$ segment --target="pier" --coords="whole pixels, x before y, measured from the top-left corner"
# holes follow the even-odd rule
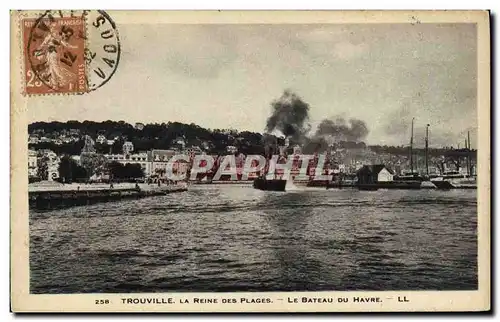
[[[161,186],[142,184],[118,184],[115,186],[98,184],[88,185],[82,185],[68,184],[70,185],[50,186],[37,186],[29,188],[29,207],[37,209],[47,209],[86,205],[103,202],[117,201],[127,199],[139,199],[147,197],[160,196],[175,193],[187,191],[187,186],[183,185],[165,185]]]

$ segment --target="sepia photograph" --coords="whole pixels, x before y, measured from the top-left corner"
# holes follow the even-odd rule
[[[461,310],[449,303],[453,297],[468,310],[489,310],[489,221],[490,159],[489,144],[489,13],[484,11],[336,13],[315,16],[304,12],[184,13],[85,10],[81,11],[11,11],[11,23],[17,34],[11,41],[12,141],[16,164],[12,163],[12,240],[20,240],[12,247],[13,301],[23,310],[58,310],[54,295],[60,295],[73,311],[127,310],[176,311],[342,311]],[[82,306],[70,302],[72,296],[87,296]],[[433,304],[426,294],[448,296]]]

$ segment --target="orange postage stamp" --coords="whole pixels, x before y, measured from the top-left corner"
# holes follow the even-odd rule
[[[74,93],[82,93],[87,92],[86,69],[84,57],[85,49],[85,20],[83,16],[67,17],[57,17],[50,15],[44,15],[38,18],[24,19],[22,21],[24,59],[24,89],[27,94]]]

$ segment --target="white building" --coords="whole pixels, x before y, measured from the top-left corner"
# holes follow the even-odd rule
[[[185,139],[181,137],[177,138],[174,142],[174,144],[178,145],[181,149],[184,149],[186,145]]]
[[[123,154],[129,154],[134,151],[134,147],[132,142],[128,141],[127,141],[122,145]]]
[[[227,152],[233,154],[237,152],[238,150],[239,149],[235,146],[227,146],[226,149]]]
[[[378,172],[377,177],[377,181],[380,182],[386,182],[393,181],[393,173],[390,171],[385,167],[384,167]]]
[[[29,136],[28,143],[31,144],[38,144],[40,141],[38,136]]]
[[[139,164],[143,170],[145,177],[156,177],[165,178],[168,164],[174,155],[178,154],[179,152],[173,149],[165,150],[154,149],[146,153],[124,154],[109,154],[105,155],[109,163],[113,162],[117,162],[123,165],[130,164]],[[178,160],[172,164],[172,169],[175,174],[181,176],[186,174],[189,167],[189,162],[182,160]]]
[[[105,136],[103,135],[98,135],[98,136],[96,140],[97,143],[99,144],[103,144],[107,141]]]
[[[184,150],[184,153],[190,155],[200,155],[206,153],[198,146],[193,146]]]
[[[203,141],[202,144],[202,148],[205,150],[209,150],[210,148],[210,143],[207,141]]]
[[[71,158],[72,159],[78,164],[81,165],[81,159],[80,155],[72,155]]]
[[[164,177],[166,172],[168,162],[177,152],[171,149],[167,150],[154,149],[148,152],[148,158],[151,162],[151,175],[156,175],[160,177]]]
[[[135,129],[139,130],[143,130],[145,126],[144,125],[143,123],[138,122],[136,123],[135,124]]]
[[[116,162],[120,163],[124,165],[129,164],[139,164],[144,172],[145,177],[151,176],[152,172],[151,167],[152,165],[148,158],[148,153],[138,153],[136,154],[109,154],[105,156],[109,162]]]
[[[37,177],[38,175],[37,152],[34,150],[28,150],[28,177]]]

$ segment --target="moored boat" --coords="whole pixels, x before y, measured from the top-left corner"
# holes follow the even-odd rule
[[[477,189],[477,177],[473,176],[469,177],[463,175],[461,176],[456,176],[450,177],[444,176],[435,178],[430,181],[435,185],[437,189],[443,190],[460,189]]]
[[[407,181],[414,182],[418,181],[420,182],[425,181],[425,178],[419,173],[415,171],[410,171],[400,175],[395,175],[394,177],[394,181],[403,182],[409,182]]]
[[[412,190],[416,190],[421,189],[422,181],[417,181],[405,180],[407,181],[402,181],[382,182],[378,183],[380,186],[380,188],[387,189],[399,189]]]
[[[422,181],[391,181],[389,182],[366,183],[359,184],[355,185],[361,190],[367,190],[388,189],[411,190],[416,190],[421,189]]]

